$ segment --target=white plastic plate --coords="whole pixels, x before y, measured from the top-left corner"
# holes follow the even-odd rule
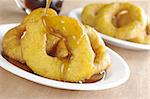
[[[102,90],[112,88],[118,86],[122,84],[126,81],[128,80],[130,73],[129,67],[128,67],[127,63],[123,60],[121,56],[120,56],[115,52],[108,48],[107,47],[107,52],[108,52],[110,56],[112,61],[112,64],[111,73],[108,69],[107,73],[108,73],[104,79],[100,81],[93,83],[87,83],[83,84],[75,83],[70,83],[58,81],[53,80],[42,77],[25,71],[17,67],[10,63],[4,58],[3,58],[1,54],[0,55],[0,66],[6,70],[16,75],[31,81],[44,85],[48,86],[62,89],[75,90]],[[3,35],[11,28],[17,25],[18,24],[7,24],[5,25],[1,25],[0,28],[0,43],[3,43],[2,42]],[[2,51],[2,47],[1,44],[0,45],[0,52]]]
[[[100,33],[100,35],[106,42],[116,46],[128,49],[137,50],[150,50],[150,45],[142,44],[140,44],[136,43],[123,40],[115,38],[112,37],[104,34]],[[69,14],[69,16],[74,18],[78,20],[80,23],[81,21],[81,20],[80,16],[83,9],[84,8],[75,8],[77,9],[73,9]]]

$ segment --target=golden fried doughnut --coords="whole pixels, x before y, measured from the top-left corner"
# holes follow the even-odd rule
[[[21,45],[23,54],[23,58],[25,59],[27,65],[36,73],[42,76],[53,79],[66,81],[75,82],[81,81],[89,78],[96,73],[98,73],[109,66],[109,60],[105,62],[104,63],[105,57],[105,50],[103,42],[99,41],[100,38],[93,34],[96,32],[91,30],[90,29],[90,33],[87,35],[85,31],[81,25],[74,19],[69,17],[61,16],[55,16],[53,17],[44,17],[42,23],[41,21],[29,24],[28,24],[27,28],[27,32],[23,39],[21,41]],[[49,33],[58,37],[61,39],[60,44],[60,45],[64,45],[67,47],[63,48],[68,50],[68,54],[64,54],[65,58],[54,56],[54,57],[47,55],[46,50],[45,52],[46,47],[45,43],[47,39],[45,31],[49,31]],[[94,39],[95,39],[98,45],[94,45]],[[64,56],[61,53],[60,56]],[[103,59],[100,62],[99,59]],[[95,50],[92,50],[92,46],[93,48]],[[103,65],[98,65],[98,64],[102,64]],[[95,61],[95,57],[96,55],[96,59]],[[94,35],[93,39],[92,37]],[[109,59],[108,56],[107,59]],[[44,22],[44,27],[43,25]]]
[[[83,24],[87,24],[91,26],[94,26],[95,22],[95,20],[97,16],[99,10],[107,4],[90,4],[86,6],[83,10],[81,14],[81,17]]]
[[[150,28],[147,27],[150,26],[145,24],[147,24],[145,15],[142,9],[139,7],[135,5],[128,3],[113,3],[109,4],[90,4],[86,6],[83,10],[81,15],[81,19],[83,23],[91,26],[96,28],[99,32],[112,36],[117,38],[134,42],[138,43],[149,44],[150,42],[150,35],[149,37]]]
[[[4,35],[2,43],[3,51],[5,54],[6,55],[11,58],[16,60],[22,63],[23,63],[25,62],[23,58],[22,57],[22,53],[20,43],[21,35],[22,37],[23,33],[25,30],[26,29],[24,25],[20,25],[16,27],[11,29]]]
[[[24,33],[25,31],[26,33],[26,25],[33,22],[40,20],[42,17],[44,10],[45,9],[41,8],[35,10],[23,20],[22,24],[16,27],[15,27],[7,32],[4,37],[2,42],[3,50],[5,54],[6,55],[11,58],[20,62],[23,63],[25,62],[22,56],[21,50],[20,41],[21,38]],[[52,35],[47,33],[47,37],[48,39],[46,43],[47,44],[46,48],[47,52],[48,53],[52,52],[52,48],[57,44],[60,39]],[[55,16],[57,15],[55,11],[51,9],[48,9],[48,14],[46,15],[51,16]],[[61,49],[60,50],[61,52]],[[66,53],[67,55],[67,52]]]
[[[73,56],[70,62],[67,62],[63,61],[56,57],[52,57],[47,55],[44,49],[45,49],[46,34],[45,33],[44,27],[42,26],[42,22],[37,23],[33,23],[27,26],[27,32],[23,39],[21,41],[22,48],[23,52],[23,56],[25,60],[27,65],[36,73],[45,77],[58,80],[62,80],[62,79],[66,81],[76,82],[82,80],[86,78],[88,78],[93,74],[95,70],[93,66],[87,61],[91,60],[92,54],[94,58],[94,56],[90,49],[88,49],[86,39],[84,35],[79,43],[82,46],[78,46],[77,40],[79,40],[83,34],[82,28],[80,26],[74,19],[66,17],[53,17],[55,18],[49,17],[51,18],[46,19],[47,25],[50,30],[54,29],[54,30],[50,32],[59,31],[58,33],[63,33],[60,35],[66,38],[67,45],[72,53]],[[73,36],[77,39],[76,40],[72,39],[72,35]],[[86,59],[81,56],[85,54],[86,58]],[[62,21],[66,23],[65,24],[61,23]],[[71,28],[71,26],[74,26],[74,28]],[[77,63],[74,61],[78,61]],[[67,68],[66,70],[63,69]],[[86,56],[87,55],[88,53],[88,56]],[[71,65],[72,67],[69,66]],[[78,71],[80,70],[81,72]],[[85,50],[86,48],[86,52]]]
[[[134,38],[143,31],[146,25],[146,22],[144,18],[143,17],[142,10],[138,7],[132,4],[128,3],[113,3],[111,4],[110,4],[102,8],[99,12],[99,16],[97,18],[97,22],[95,26],[95,27],[98,31],[111,36],[121,39],[128,40]],[[112,23],[112,17],[123,10],[127,10],[130,15],[130,16],[134,18],[134,20],[128,24],[122,27],[116,28],[118,27],[115,27]]]

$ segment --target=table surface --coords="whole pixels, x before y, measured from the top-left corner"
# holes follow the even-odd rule
[[[16,99],[34,99],[32,98],[41,99],[45,99],[50,98],[57,99],[61,98],[62,99],[68,99],[72,98],[81,99],[87,98],[85,99],[110,99],[108,98],[115,99],[148,99],[150,96],[150,51],[141,51],[129,50],[116,47],[108,44],[108,46],[118,53],[119,54],[125,59],[129,66],[131,71],[131,75],[128,81],[122,85],[115,88],[105,90],[101,91],[74,91],[62,90],[44,86],[35,83],[16,76],[1,68],[0,69],[0,99],[11,99],[9,98]],[[20,22],[23,18],[26,14],[18,8],[17,7],[14,1],[15,0],[0,0],[0,24],[13,23]],[[92,1],[92,0],[69,0],[65,0],[61,14],[66,14],[73,8],[79,7],[84,5]],[[139,0],[138,1],[142,2],[138,4],[142,4],[142,3],[147,5],[147,3],[144,3]],[[94,1],[94,2],[99,0],[93,0]]]

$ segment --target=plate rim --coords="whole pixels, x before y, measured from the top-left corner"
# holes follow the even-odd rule
[[[101,34],[100,35],[104,40],[105,38],[106,42],[112,43],[110,44],[112,45],[127,49],[138,50],[150,50],[150,43],[149,45],[136,43],[128,41],[123,40],[109,36],[110,35],[106,35],[100,32],[97,32]],[[83,8],[81,7],[79,8],[75,8],[71,10],[68,14],[68,16],[72,17],[76,19],[81,23],[82,23],[80,19],[78,18],[73,17],[75,16],[77,17],[78,16],[74,13],[77,12],[82,12]],[[131,48],[122,47],[118,45],[115,45],[118,44],[120,44],[124,46],[128,46]],[[111,44],[113,43],[113,42],[116,43],[116,44]]]
[[[13,74],[20,77],[33,82],[36,83],[47,86],[55,88],[70,90],[90,90],[88,91],[93,90],[101,90],[113,88],[118,86],[122,84],[128,80],[130,75],[130,70],[128,65],[125,61],[121,56],[111,49],[107,47],[107,51],[111,52],[114,55],[120,60],[123,65],[124,69],[125,67],[125,73],[126,73],[124,77],[125,78],[123,78],[116,82],[111,83],[111,86],[110,84],[106,84],[106,85],[102,87],[103,86],[99,87],[93,87],[95,88],[89,87],[87,89],[87,85],[93,84],[94,83],[84,84],[81,85],[85,85],[81,87],[79,86],[82,84],[80,84],[74,83],[76,88],[72,87],[69,87],[73,84],[72,83],[62,82],[46,78],[30,73],[19,68],[10,63],[4,58],[2,56],[0,52],[0,67]],[[10,23],[12,24],[8,24],[0,25],[0,28],[4,27],[2,26],[14,25],[14,26],[18,24],[19,23]],[[51,84],[48,84],[48,82],[51,82]],[[64,85],[65,83],[65,86],[61,86],[62,84]],[[9,68],[9,67],[13,67],[14,68]],[[1,39],[2,37],[2,36],[0,37]],[[1,44],[0,46],[1,48]],[[6,66],[7,65],[9,66]]]

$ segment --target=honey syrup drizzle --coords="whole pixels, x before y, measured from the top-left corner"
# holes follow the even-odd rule
[[[47,14],[47,12],[52,1],[53,0],[46,0],[46,5],[44,13],[44,16],[48,15]]]
[[[53,0],[46,0],[46,5],[44,13],[42,18],[43,24],[47,31],[51,34],[61,39],[64,39],[64,37],[60,35],[58,35],[58,34],[54,32],[54,33],[49,29],[46,23],[45,17],[47,16],[47,12],[52,1]],[[61,80],[64,80],[64,76],[66,72],[68,69],[68,61],[67,63],[66,59],[60,59],[64,61],[63,62],[61,66],[60,71],[61,73],[60,74]],[[68,47],[67,48],[68,50]]]

